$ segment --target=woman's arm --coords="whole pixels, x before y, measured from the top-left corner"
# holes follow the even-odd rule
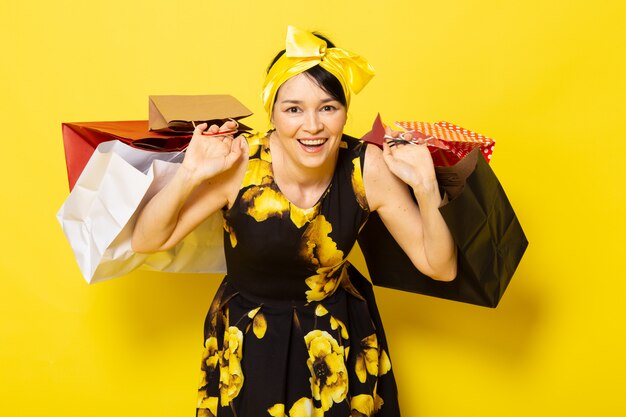
[[[202,124],[197,126],[186,152],[185,159],[170,182],[152,198],[140,213],[132,235],[131,245],[134,252],[152,252],[169,249],[177,244],[206,218],[229,203],[237,186],[237,180],[245,167],[242,156],[248,145],[242,135],[235,139],[231,136],[203,136],[202,133],[208,125]],[[214,124],[207,130],[211,133],[232,129],[237,125],[233,122],[227,122],[220,128]]]
[[[426,146],[409,144],[390,147],[385,143],[383,151],[374,146],[368,146],[366,151],[364,173],[364,185],[370,210],[377,212],[391,234],[416,267],[424,274],[436,280],[451,281],[456,277],[456,247],[449,230],[439,211],[442,200],[438,188],[431,156]],[[417,205],[412,198],[407,184],[411,187],[416,198]]]

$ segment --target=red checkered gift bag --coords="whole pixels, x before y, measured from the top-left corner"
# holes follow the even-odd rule
[[[483,157],[489,162],[495,145],[495,140],[448,122],[442,121],[435,123],[431,123],[411,121],[399,121],[394,124],[412,134],[417,139],[425,140],[429,146],[435,166],[452,166],[462,159],[474,149],[480,146]]]
[[[405,139],[409,133],[412,141],[418,143],[427,143],[435,166],[453,166],[467,155],[474,149],[479,147],[485,160],[489,163],[495,144],[495,140],[451,123],[443,121],[433,123],[413,121],[397,121],[394,125],[403,130]],[[384,127],[379,115],[376,119],[371,131],[363,137],[363,140],[382,146],[385,134]]]

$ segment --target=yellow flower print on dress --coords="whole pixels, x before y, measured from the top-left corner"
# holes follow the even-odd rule
[[[312,220],[319,214],[321,206],[317,204],[313,207],[307,209],[303,209],[296,206],[290,203],[290,219],[298,229],[302,228],[308,222]]]
[[[198,417],[216,417],[217,415],[218,397],[207,397],[200,401],[200,399],[197,406],[198,410]]]
[[[367,202],[363,180],[360,157],[353,158],[353,168],[351,181],[359,206],[364,210],[369,211],[369,207]]]
[[[324,413],[321,409],[314,408],[313,401],[309,398],[303,397],[296,401],[289,411],[289,414],[285,414],[285,404],[278,403],[268,409],[268,413],[273,417],[323,417]]]
[[[271,417],[288,417],[285,413],[285,405],[281,403],[276,403],[271,407],[267,410]]]
[[[212,371],[216,368],[219,359],[218,344],[217,338],[213,336],[210,337],[205,340],[205,348],[203,352],[202,363],[202,369],[208,371]]]
[[[342,321],[338,319],[333,316],[331,316],[330,321],[331,328],[332,330],[336,330],[341,327],[341,337],[344,339],[348,340],[350,338],[349,337],[346,326],[345,325]]]
[[[197,408],[200,409],[199,413],[205,413],[198,415],[211,416],[217,415],[217,402],[218,398],[209,396],[207,392],[208,376],[215,371],[219,360],[219,355],[217,338],[212,336],[206,339],[202,359],[202,369],[201,380],[199,384],[197,403]]]
[[[377,381],[374,386],[373,394],[374,400],[374,413],[377,413],[381,408],[384,404],[384,400],[377,394],[377,389],[378,381]]]
[[[351,412],[351,417],[371,417],[374,412],[374,399],[371,395],[365,394],[361,394],[352,397],[350,402]]]
[[[326,219],[324,215],[319,215],[310,222],[302,237],[302,245],[300,249],[300,256],[316,269],[316,274],[309,277],[305,281],[310,290],[306,291],[307,301],[320,301],[333,293],[336,289],[343,278],[348,274],[345,268],[343,251],[339,250],[336,244],[329,235],[332,230],[332,226]]]
[[[289,213],[289,201],[276,189],[275,185],[262,185],[252,187],[246,190],[241,197],[242,203],[247,206],[246,213],[252,217],[258,222],[264,221],[271,217],[286,217]]]
[[[251,158],[259,158],[267,162],[271,162],[271,156],[269,152],[269,141],[267,135],[264,133],[257,132],[257,133],[247,139],[249,151],[248,153]]]
[[[341,282],[347,275],[347,271],[343,263],[334,267],[322,267],[317,269],[316,274],[306,279],[305,282],[311,290],[306,291],[307,301],[320,301],[334,293]]]
[[[309,355],[307,362],[311,375],[310,379],[312,395],[314,399],[320,401],[324,412],[328,410],[334,403],[339,403],[345,399],[348,391],[348,375],[344,360],[344,350],[332,336],[328,332],[319,330],[313,330],[304,337]]]
[[[328,314],[328,310],[321,304],[318,304],[315,310],[315,315],[319,317],[323,317],[324,315]]]
[[[383,399],[377,394],[375,394],[374,403],[374,412],[378,412],[383,405],[384,403]]]
[[[381,351],[379,357],[379,363],[378,376],[382,376],[384,375],[391,370],[391,363],[388,355],[384,349],[381,349]]]
[[[360,382],[365,383],[367,378],[367,374],[375,376],[379,376],[379,359],[378,344],[376,334],[373,334],[361,340],[360,344],[361,352],[358,353],[356,360],[355,371]]]
[[[332,225],[326,219],[324,215],[319,215],[309,224],[303,235],[303,246],[300,251],[301,255],[313,265],[317,267],[331,267],[340,264],[343,260],[343,252],[337,249],[337,244],[328,236],[332,231]]]
[[[225,218],[223,222],[224,230],[228,233],[232,249],[233,248],[235,248],[237,244],[237,239],[236,234],[233,228],[231,227],[226,219]]]
[[[220,355],[220,381],[219,385],[221,405],[226,407],[238,395],[244,382],[244,377],[241,366],[241,361],[243,354],[243,334],[240,329],[234,326],[230,326],[224,334],[224,343],[223,350]]]
[[[248,315],[249,318],[253,319],[251,326],[252,326],[253,332],[258,339],[262,339],[266,333],[267,327],[267,322],[263,313],[259,312],[262,307],[257,307],[249,312]]]
[[[259,186],[264,184],[268,184],[272,176],[271,165],[269,162],[258,159],[252,159],[248,161],[248,165],[242,184],[243,187],[251,186]]]
[[[248,139],[249,153],[250,158],[249,159],[247,168],[242,185],[243,185],[243,188],[253,185],[260,185],[266,183],[272,178],[271,159],[269,152],[269,143],[266,137],[258,135],[256,135]]]
[[[339,319],[335,318],[334,316],[330,315],[330,325],[332,330],[336,330],[341,327],[340,333],[342,338],[348,340],[349,338],[347,328],[343,322]],[[328,314],[328,310],[321,304],[318,304],[315,309],[315,316],[322,317]]]

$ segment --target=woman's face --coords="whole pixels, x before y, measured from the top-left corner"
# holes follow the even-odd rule
[[[323,167],[326,162],[334,163],[338,150],[346,120],[346,110],[344,106],[319,87],[307,74],[303,73],[289,79],[279,88],[272,116],[272,122],[277,136],[288,157],[296,163],[308,168]]]

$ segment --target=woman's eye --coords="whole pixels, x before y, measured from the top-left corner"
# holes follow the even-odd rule
[[[286,112],[293,113],[295,113],[299,112],[299,108],[295,107],[288,107],[290,108],[286,109]]]
[[[325,105],[327,106],[323,106],[322,111],[326,111],[326,112],[335,110],[335,107],[331,105]]]

